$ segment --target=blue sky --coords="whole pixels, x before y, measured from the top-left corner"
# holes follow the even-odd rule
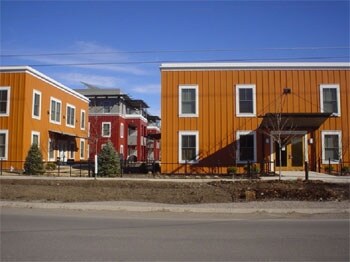
[[[134,98],[145,100],[150,105],[149,113],[160,114],[160,62],[191,61],[279,61],[349,61],[350,1],[179,1],[13,1],[1,0],[1,32],[1,65],[29,65],[60,82],[72,88],[82,88],[81,81],[109,88],[120,88]],[[28,55],[26,56],[7,56],[9,55]]]

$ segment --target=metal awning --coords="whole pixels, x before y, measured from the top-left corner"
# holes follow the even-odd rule
[[[278,119],[280,119],[283,126],[286,131],[292,128],[299,129],[308,129],[314,130],[319,128],[332,114],[330,113],[273,113],[268,113],[263,116],[261,116],[263,119],[260,125],[260,128],[264,129],[270,129],[277,126]]]
[[[78,138],[80,137],[75,134],[65,132],[56,130],[49,130],[49,132],[60,136],[67,136],[75,138],[78,137]],[[86,137],[82,137],[80,138],[84,138]]]

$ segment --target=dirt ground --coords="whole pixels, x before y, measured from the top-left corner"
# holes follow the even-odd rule
[[[258,180],[236,181],[190,182],[182,183],[178,182],[158,181],[141,181],[137,180],[133,181],[111,180],[107,181],[95,180],[41,180],[27,179],[23,180],[13,179],[2,179],[0,182],[0,200],[43,201],[76,202],[87,201],[136,201],[166,203],[176,204],[211,203],[219,203],[258,200],[290,200],[313,201],[322,201],[349,200],[350,190],[349,184],[332,184],[319,181],[311,181],[307,182],[299,181],[264,181]]]

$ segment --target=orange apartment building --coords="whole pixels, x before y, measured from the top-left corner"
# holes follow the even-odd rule
[[[280,164],[283,170],[303,170],[306,161],[311,170],[319,170],[329,163],[337,165],[341,162],[348,166],[350,165],[350,63],[333,62],[331,63],[167,63],[160,66],[161,75],[162,129],[161,147],[162,151],[162,173],[226,173],[227,166],[237,166],[241,170],[248,162],[257,163],[267,162],[271,171]],[[279,134],[282,142],[281,150],[276,141]]]
[[[22,169],[26,157],[29,149],[32,143],[37,143],[43,155],[44,161],[55,161],[59,159],[64,162],[71,158],[78,161],[87,159],[88,131],[88,109],[89,101],[86,97],[30,67],[8,66],[10,67],[0,67],[0,157],[3,161],[3,168],[7,168]]]

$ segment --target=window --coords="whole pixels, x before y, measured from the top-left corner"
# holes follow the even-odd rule
[[[320,97],[321,101],[320,102],[321,108],[321,112],[326,113],[331,113],[335,116],[340,116],[340,96],[339,85],[321,85],[320,88]]]
[[[50,118],[50,122],[53,123],[60,124],[61,122],[61,101],[54,98],[51,98],[50,112],[51,112]]]
[[[179,115],[182,117],[198,117],[198,85],[180,85],[179,88]]]
[[[238,131],[237,134],[237,149],[236,154],[237,162],[248,162],[246,161],[256,162],[256,133],[253,131]]]
[[[110,102],[108,101],[104,101],[103,104],[103,113],[110,113],[111,111],[111,107],[112,109]]]
[[[54,140],[53,139],[49,139],[48,152],[48,157],[50,161],[55,160],[54,144]]]
[[[338,163],[340,159],[342,154],[341,151],[341,131],[322,131],[322,160],[323,164],[328,164],[330,158],[331,163]]]
[[[36,90],[33,90],[33,101],[32,116],[33,118],[38,119],[40,120],[41,116],[41,92]]]
[[[8,130],[0,130],[0,159],[5,160],[7,160],[8,154]]]
[[[85,110],[81,110],[80,122],[80,126],[81,130],[85,130],[85,114],[86,116]]]
[[[120,154],[121,160],[123,158],[124,152],[124,146],[122,145],[120,145]]]
[[[237,116],[248,117],[256,116],[256,106],[255,102],[256,100],[255,85],[237,85],[236,88],[236,104]]]
[[[0,116],[9,116],[10,104],[10,87],[0,87]]]
[[[75,127],[75,107],[71,105],[67,105],[66,110],[66,125],[70,127]]]
[[[69,145],[69,157],[70,159],[74,159],[75,157],[74,152],[75,154],[75,142],[71,142]]]
[[[199,147],[199,143],[198,139],[199,139],[198,131],[180,131],[179,134],[179,162],[182,163],[188,162],[191,163],[196,162],[198,159]]]
[[[86,140],[82,139],[80,141],[80,159],[84,159],[85,157],[85,141]]]
[[[102,122],[102,137],[110,137],[111,135],[111,123],[109,122]]]
[[[122,122],[120,125],[120,138],[124,138],[124,125]]]
[[[31,134],[31,143],[32,145],[35,144],[39,147],[40,145],[40,132],[34,131],[32,131]]]

